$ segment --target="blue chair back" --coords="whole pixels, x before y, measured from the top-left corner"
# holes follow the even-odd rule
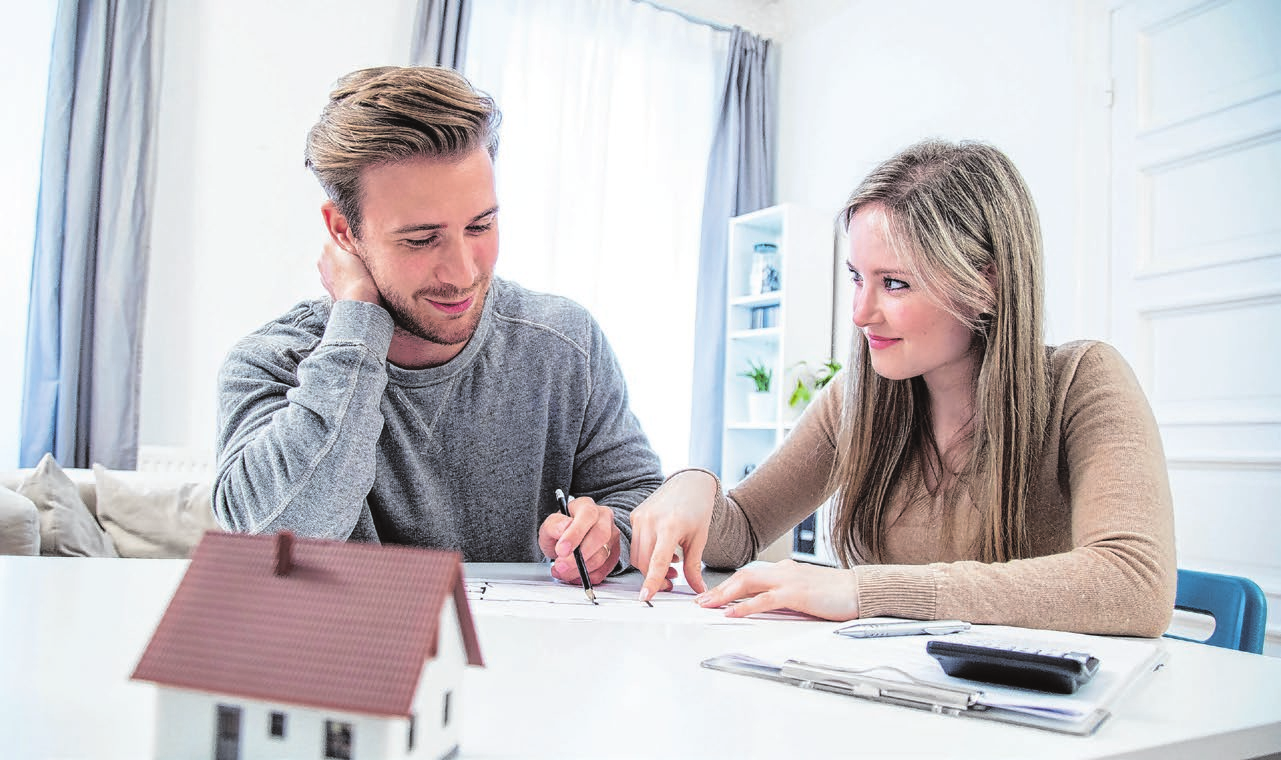
[[[1266,599],[1260,587],[1248,578],[1183,569],[1178,569],[1175,608],[1209,615],[1214,619],[1215,627],[1210,637],[1201,643],[1253,653],[1262,653],[1265,634],[1267,611]],[[1173,638],[1192,641],[1198,640],[1166,634]]]

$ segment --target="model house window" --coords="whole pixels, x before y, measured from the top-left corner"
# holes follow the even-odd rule
[[[409,717],[407,748],[408,750],[412,751],[414,747],[415,741],[416,714],[411,713]]]
[[[270,734],[272,737],[283,738],[285,735],[285,713],[273,711],[270,715]]]
[[[352,724],[345,722],[326,720],[325,725],[325,759],[330,760],[351,760]]]
[[[450,710],[451,692],[445,692],[443,699],[442,722],[442,728],[449,726],[450,716]]]
[[[216,712],[215,760],[239,760],[240,725],[241,709],[237,707],[219,704]]]

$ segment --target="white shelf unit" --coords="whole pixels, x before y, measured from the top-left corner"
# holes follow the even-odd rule
[[[727,321],[721,475],[726,488],[732,488],[748,471],[761,463],[781,442],[799,415],[786,404],[795,381],[794,369],[802,360],[813,366],[829,358],[832,344],[834,272],[834,220],[821,211],[793,204],[782,204],[730,219],[727,277]],[[755,293],[751,283],[752,263],[757,243],[774,243],[779,255],[780,289],[767,293]],[[773,370],[769,404],[773,414],[766,420],[750,420],[748,396],[754,391],[753,381],[740,375],[753,360]],[[779,559],[793,556],[793,536],[788,534],[762,553],[760,559]],[[753,308],[777,307],[773,326],[753,329]]]

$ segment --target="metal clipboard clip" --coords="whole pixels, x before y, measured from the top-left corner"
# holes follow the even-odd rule
[[[851,669],[787,659],[781,666],[779,675],[798,681],[801,688],[812,688],[876,700],[905,703],[919,707],[926,707],[935,712],[955,712],[974,708],[983,692],[925,682],[897,668],[890,666],[878,666],[862,669]],[[868,674],[877,671],[889,671],[906,680],[882,678]]]

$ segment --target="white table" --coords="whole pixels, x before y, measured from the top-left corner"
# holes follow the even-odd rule
[[[460,698],[463,758],[744,757],[830,757],[835,756],[1081,758],[1244,758],[1281,752],[1281,660],[1166,639],[1169,663],[1123,698],[1112,717],[1093,736],[1083,738],[984,721],[952,717],[803,690],[699,667],[701,658],[804,631],[807,621],[762,621],[742,626],[585,620],[577,610],[568,617],[495,615],[475,604],[486,669],[467,669]],[[30,558],[0,556],[0,756],[16,758],[145,758],[152,746],[154,687],[127,679],[188,563],[174,560]],[[541,566],[468,566],[470,577],[543,573]]]

